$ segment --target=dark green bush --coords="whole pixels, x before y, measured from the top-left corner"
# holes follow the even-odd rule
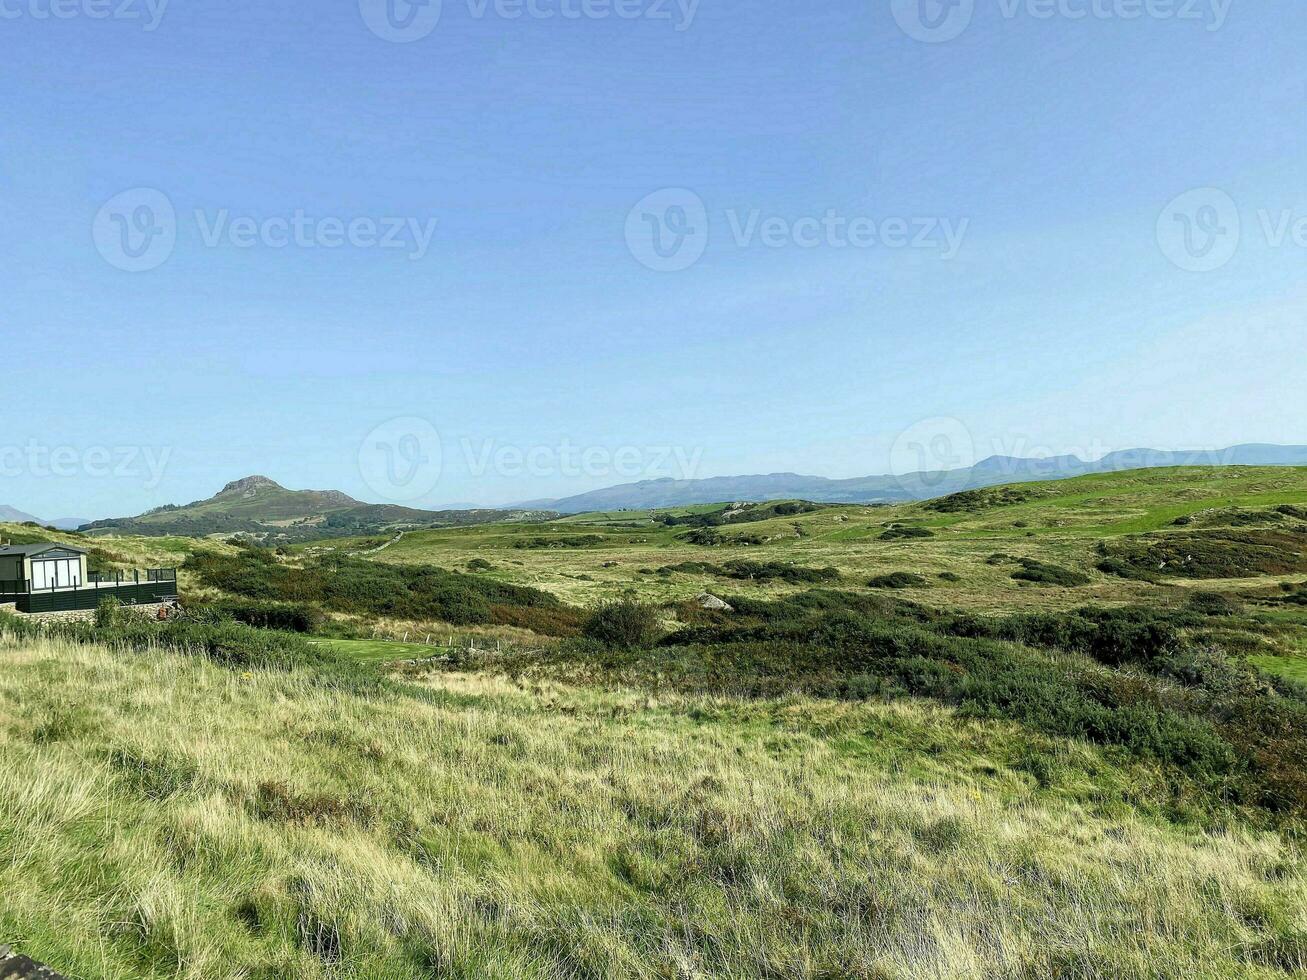
[[[691,544],[706,546],[716,546],[720,545],[735,546],[754,546],[766,544],[768,539],[764,536],[754,533],[740,533],[732,535],[724,535],[712,527],[697,527],[681,536],[681,540]]]
[[[925,504],[927,509],[943,513],[976,513],[994,508],[1014,505],[1028,501],[1034,496],[1034,491],[1028,488],[1012,486],[1002,486],[964,491],[931,501]]]
[[[841,577],[838,569],[832,567],[814,568],[793,565],[788,563],[751,561],[738,560],[729,562],[719,571],[727,577],[744,580],[764,581],[779,580],[794,584],[803,583],[819,583],[836,581]]]
[[[120,609],[121,605],[118,599],[112,596],[105,596],[100,600],[95,611],[94,622],[98,629],[110,629],[116,627],[120,620]]]
[[[898,589],[924,587],[929,584],[925,578],[917,574],[904,571],[897,571],[889,574],[874,577],[868,583],[868,587],[883,589]]]
[[[685,526],[701,528],[718,527],[731,524],[752,523],[779,517],[796,516],[821,510],[823,505],[802,501],[783,501],[774,503],[749,503],[738,505],[723,506],[712,511],[680,515],[664,514],[657,515],[654,519],[668,527]]]
[[[306,634],[316,633],[325,625],[326,616],[320,608],[307,603],[230,599],[223,599],[198,608],[220,619],[229,619],[259,628]]]
[[[1100,572],[1132,580],[1155,583],[1160,580],[1160,575],[1153,571],[1125,561],[1119,558],[1110,557],[1100,560],[1095,566]]]
[[[1205,592],[1197,592],[1190,597],[1186,605],[1192,611],[1209,616],[1231,616],[1240,612],[1240,606],[1228,597],[1219,593]]]
[[[1178,532],[1125,539],[1101,545],[1100,550],[1105,560],[1099,568],[1127,577],[1142,575],[1197,579],[1243,578],[1264,575],[1283,575],[1307,572],[1307,530],[1298,525],[1272,529],[1221,529],[1197,532]]]
[[[622,649],[629,649],[650,646],[656,639],[658,623],[656,612],[652,607],[641,603],[630,597],[603,603],[590,614],[583,627],[584,636],[606,646]]]
[[[1043,585],[1074,587],[1085,585],[1091,581],[1088,576],[1059,566],[1027,558],[1016,559],[1021,568],[1012,575],[1012,579]]]
[[[298,567],[281,563],[262,550],[244,550],[236,555],[194,555],[186,566],[196,572],[205,584],[245,599],[279,603],[312,604],[328,611],[414,620],[438,620],[458,625],[484,625],[504,619],[504,607],[556,611],[557,616],[539,618],[539,622],[564,621],[562,611],[568,608],[554,596],[535,589],[505,584],[484,576],[453,572],[433,566],[388,565],[336,554]],[[571,616],[573,626],[559,635],[573,634],[579,614]]]
[[[545,636],[562,637],[573,637],[579,635],[587,617],[583,610],[565,606],[551,607],[531,607],[514,605],[498,604],[490,607],[490,623],[527,629]]]
[[[834,567],[813,568],[780,562],[771,562],[736,560],[720,565],[703,562],[683,562],[658,569],[659,574],[681,573],[694,574],[708,574],[740,580],[759,581],[779,580],[794,584],[808,583],[813,584],[837,581],[840,577],[840,571]]]
[[[884,541],[930,538],[935,537],[934,532],[924,527],[893,526],[886,529],[878,538]]]

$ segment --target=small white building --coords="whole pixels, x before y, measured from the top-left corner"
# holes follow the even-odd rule
[[[39,591],[68,588],[81,588],[87,581],[87,551],[67,545],[48,542],[35,544],[0,546],[0,583],[25,586],[10,591]]]

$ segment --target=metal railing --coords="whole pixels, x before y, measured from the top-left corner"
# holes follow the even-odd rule
[[[176,568],[158,568],[143,570],[134,570],[129,573],[120,571],[108,572],[88,572],[88,582],[63,585],[57,584],[39,588],[29,581],[13,582],[0,582],[0,594],[11,595],[24,595],[53,592],[113,589],[145,584],[174,583],[178,580]]]

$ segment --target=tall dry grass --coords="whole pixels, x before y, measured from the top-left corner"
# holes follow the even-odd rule
[[[0,638],[0,938],[76,977],[467,978],[1279,977],[1303,968],[1307,882],[1301,853],[1273,834],[1176,828],[1123,802],[1136,775],[1085,746],[1038,741],[1009,725],[972,723],[928,705],[850,705],[798,699],[750,704],[447,676],[363,695],[328,689],[307,673],[233,672],[197,658]],[[1056,755],[1063,779],[1044,789],[1013,760],[1036,750]]]

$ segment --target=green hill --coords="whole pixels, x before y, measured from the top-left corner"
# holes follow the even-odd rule
[[[366,537],[273,550],[189,537],[107,537],[94,543],[122,558],[181,561],[185,617],[161,623],[106,611],[104,623],[40,623],[0,613],[0,934],[70,976],[163,977],[697,977],[1291,977],[1307,971],[1307,776],[1307,470],[1186,468],[1001,486],[901,506],[734,504],[414,530],[380,550]],[[216,509],[244,517],[294,513],[294,500],[259,482]],[[334,494],[312,506],[348,509]]]
[[[204,536],[212,534],[248,534],[270,543],[305,541],[328,537],[374,534],[418,527],[459,526],[508,520],[527,521],[552,517],[548,512],[494,509],[427,511],[399,506],[363,503],[339,491],[290,490],[263,476],[252,476],[230,483],[213,497],[181,506],[168,505],[133,518],[112,519],[93,522],[82,530],[95,534],[162,536]]]
[[[795,501],[749,506],[722,504],[679,509],[590,513],[542,524],[507,523],[416,531],[374,557],[383,562],[456,566],[477,558],[492,564],[499,580],[543,588],[583,606],[634,590],[654,601],[676,601],[725,587],[711,571],[691,571],[697,565],[722,566],[741,559],[836,569],[852,584],[903,571],[927,577],[933,584],[923,595],[929,602],[996,612],[1100,602],[1162,601],[1191,585],[1236,580],[1251,588],[1294,578],[1307,542],[1294,508],[1307,508],[1307,469],[1271,467],[1200,467],[1144,470],[986,488],[929,501],[888,506],[803,504]],[[1058,589],[1036,588],[1012,575],[1022,560],[1061,566],[1089,579],[1087,586]],[[796,587],[774,576],[733,586],[775,592]],[[1155,556],[1163,568],[1139,569]],[[1168,562],[1166,551],[1187,549]]]

